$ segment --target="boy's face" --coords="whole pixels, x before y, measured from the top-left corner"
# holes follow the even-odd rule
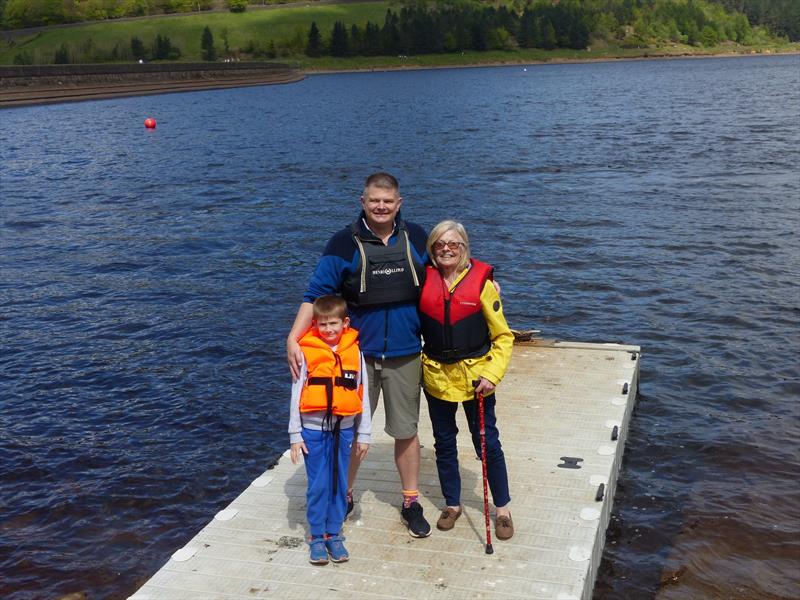
[[[349,317],[341,318],[334,316],[324,316],[314,320],[319,337],[325,341],[328,345],[337,345],[345,328],[348,327],[350,322]]]

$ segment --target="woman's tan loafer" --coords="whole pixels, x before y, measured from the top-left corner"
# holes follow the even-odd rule
[[[444,531],[452,530],[456,521],[462,515],[462,509],[456,510],[450,507],[446,507],[437,522],[437,529]]]
[[[495,535],[498,540],[508,540],[514,535],[514,529],[513,522],[510,516],[497,516],[496,520]]]

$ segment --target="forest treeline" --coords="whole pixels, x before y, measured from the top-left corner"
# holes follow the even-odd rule
[[[751,24],[762,26],[779,35],[785,36],[792,41],[800,41],[800,0],[714,0],[730,10],[744,13],[748,18]]]
[[[680,12],[701,10],[716,23],[721,20],[712,5],[724,6],[727,10],[745,14],[751,25],[765,25],[771,32],[786,36],[793,41],[800,40],[800,0],[716,0],[698,1],[686,0],[669,3],[680,7],[666,9],[662,0],[588,0],[578,3],[590,20],[584,24],[589,30],[604,33],[616,26],[633,26],[641,38],[653,37],[651,20],[670,28],[669,23],[664,24],[664,11]],[[278,3],[286,0],[0,0],[0,28],[13,29],[135,16],[196,12],[225,6],[233,11],[244,11],[248,5]],[[434,0],[417,6],[425,6],[431,13],[444,12],[447,7],[455,7],[472,4],[472,8],[492,6],[499,9],[503,7],[511,14],[521,15],[528,5],[556,7],[564,3],[557,0],[512,0],[488,3],[475,0]]]
[[[505,4],[498,7],[473,4],[448,4],[435,7],[420,3],[404,6],[398,13],[388,9],[383,25],[368,23],[363,27],[336,22],[330,32],[321,32],[315,22],[310,25],[305,53],[310,56],[397,55],[414,55],[463,51],[510,50],[517,48],[539,48],[548,50],[558,48],[585,49],[591,44],[601,41],[617,43],[624,47],[644,47],[672,42],[700,46],[714,46],[726,42],[751,44],[757,35],[744,14],[726,12],[721,6],[698,0],[656,0],[649,11],[636,10],[633,2],[610,2],[606,0],[562,0],[556,3],[539,0],[529,4],[520,13]]]

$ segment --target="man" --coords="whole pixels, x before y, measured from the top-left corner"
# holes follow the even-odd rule
[[[329,241],[315,270],[287,340],[287,356],[293,379],[299,376],[302,354],[298,341],[311,325],[314,299],[326,294],[341,294],[348,303],[353,327],[359,331],[361,348],[366,362],[371,410],[375,411],[379,394],[383,392],[386,420],[385,431],[395,439],[394,454],[403,489],[401,517],[412,537],[427,537],[431,530],[418,501],[418,486],[420,455],[417,431],[419,413],[421,366],[420,322],[416,308],[425,273],[427,235],[421,226],[403,220],[399,213],[402,203],[397,180],[389,173],[376,173],[367,177],[361,201],[362,212],[354,223],[336,233]],[[361,460],[352,455],[348,483],[348,513],[352,508],[352,487]]]

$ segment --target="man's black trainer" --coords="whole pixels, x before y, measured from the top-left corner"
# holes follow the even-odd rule
[[[412,502],[408,508],[403,507],[401,510],[401,516],[403,523],[407,526],[409,534],[413,537],[420,538],[429,536],[431,533],[431,528],[429,524],[423,516],[423,509],[418,502]]]

